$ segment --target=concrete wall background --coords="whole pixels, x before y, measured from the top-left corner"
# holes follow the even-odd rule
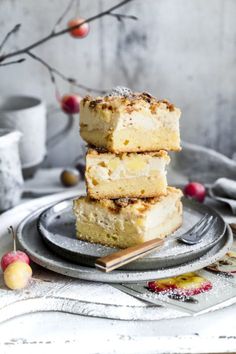
[[[124,85],[136,90],[146,90],[161,98],[168,98],[182,109],[181,129],[184,140],[213,148],[231,157],[236,150],[236,29],[236,0],[137,0],[120,10],[120,12],[138,16],[140,21],[126,21],[123,25],[110,16],[92,23],[90,35],[85,40],[76,40],[67,35],[56,39],[38,48],[35,52],[66,75],[75,77],[82,83],[95,88],[109,88],[116,85]],[[69,0],[42,0],[37,2],[33,0],[0,0],[0,40],[9,29],[18,22],[22,23],[22,28],[15,38],[9,41],[8,49],[19,48],[47,34],[66,6]],[[0,94],[22,93],[40,96],[51,106],[56,106],[55,94],[47,70],[28,58],[25,63],[0,69]],[[80,152],[80,141],[78,137],[78,129],[76,125],[71,133],[55,147],[50,150],[46,163],[58,165],[70,164]],[[79,14],[84,17],[94,14],[118,2],[113,0],[80,0]],[[65,124],[65,116],[51,107],[49,121],[49,136],[53,134]],[[61,94],[72,90],[68,84],[58,80]],[[68,18],[78,15],[78,9],[73,9]]]

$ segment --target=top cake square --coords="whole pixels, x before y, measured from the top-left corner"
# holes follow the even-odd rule
[[[166,100],[158,100],[149,94],[145,93],[133,93],[128,96],[112,96],[96,97],[87,96],[81,101],[80,114],[80,133],[83,139],[88,143],[96,147],[101,147],[113,153],[128,152],[139,152],[165,150],[176,151],[181,150],[180,144],[179,119],[182,111]]]

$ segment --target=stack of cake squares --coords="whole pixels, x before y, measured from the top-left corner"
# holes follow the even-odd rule
[[[74,213],[76,217],[76,231],[78,239],[113,247],[124,248],[136,245],[155,238],[163,238],[179,228],[182,223],[182,192],[178,189],[167,186],[166,169],[170,161],[167,151],[180,151],[179,119],[181,114],[180,110],[166,100],[158,100],[147,93],[129,93],[123,94],[116,93],[102,97],[95,97],[87,96],[81,101],[80,118],[80,132],[82,137],[89,145],[86,157],[86,170],[85,175],[87,190],[87,195],[74,200]]]

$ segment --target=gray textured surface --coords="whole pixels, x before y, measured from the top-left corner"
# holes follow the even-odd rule
[[[144,1],[136,0],[121,11],[136,15],[140,18],[139,22],[126,22],[124,26],[112,18],[107,18],[92,24],[90,35],[84,40],[75,40],[66,35],[39,48],[35,52],[68,75],[77,77],[82,83],[95,87],[107,88],[120,84],[139,90],[147,90],[155,95],[173,100],[183,111],[181,126],[183,139],[189,141],[211,147],[230,156],[236,149],[236,141],[234,135],[236,124],[235,114],[236,110],[235,88],[236,76],[236,57],[235,42],[236,28],[235,24],[236,4],[235,0],[150,0]],[[19,21],[23,24],[21,31],[9,44],[9,48],[20,47],[46,34],[52,27],[68,0],[42,0],[38,2],[31,0],[0,0],[0,14],[1,36]],[[26,63],[1,69],[0,93],[22,93],[39,95],[51,104],[55,104],[54,90],[49,80],[47,71],[37,63],[27,59]],[[73,131],[65,141],[61,141],[50,153],[47,162],[49,166],[52,161],[57,165],[71,163],[80,150],[76,126]],[[93,14],[119,0],[81,0],[81,15],[85,16]],[[63,114],[54,113],[49,122],[49,135],[53,134],[59,127],[65,123]],[[60,80],[59,86],[62,94],[71,88]]]

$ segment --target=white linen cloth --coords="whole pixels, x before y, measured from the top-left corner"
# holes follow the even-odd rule
[[[218,201],[226,203],[230,206],[231,209],[233,214],[236,215],[236,180],[234,180],[226,178],[218,178],[208,190],[210,197]]]

